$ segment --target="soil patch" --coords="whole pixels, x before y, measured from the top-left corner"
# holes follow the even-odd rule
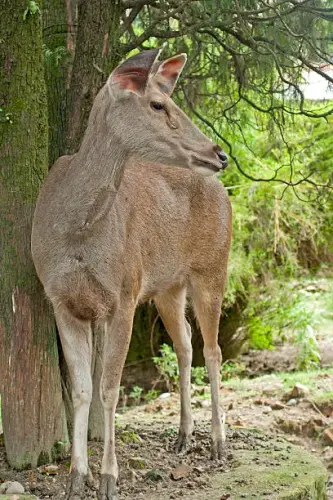
[[[243,498],[254,499],[303,499],[324,500],[326,493],[326,471],[320,461],[305,451],[288,443],[280,437],[267,436],[256,430],[228,429],[228,441],[224,460],[216,462],[209,460],[210,446],[210,436],[208,424],[198,425],[190,450],[182,456],[176,456],[172,450],[176,432],[174,428],[155,421],[154,425],[144,425],[126,426],[117,430],[117,447],[120,470],[120,478],[119,499],[130,499],[165,500],[183,498],[220,500],[222,498],[236,500]],[[55,474],[47,475],[43,467],[31,471],[14,472],[6,464],[2,447],[1,460],[2,480],[14,479],[20,481],[28,491],[41,498],[63,499],[69,463],[64,461],[59,464]],[[102,444],[90,442],[89,447],[89,459],[92,472],[97,480],[101,460]],[[86,498],[96,498],[97,492],[86,489]],[[310,496],[306,496],[307,492],[312,492]]]

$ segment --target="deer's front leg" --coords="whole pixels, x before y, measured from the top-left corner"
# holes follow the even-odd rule
[[[92,394],[91,366],[92,348],[92,338],[91,325],[89,321],[83,321],[76,318],[65,308],[55,310],[55,314],[60,336],[62,347],[69,370],[72,386],[72,395],[74,410],[74,424],[72,448],[71,467],[67,490],[67,500],[81,500],[84,496],[84,489],[86,481],[90,479],[90,472],[88,467],[87,444],[88,420],[89,410]]]
[[[119,396],[119,387],[122,373],[130,341],[132,329],[134,310],[133,304],[124,308],[124,304],[115,314],[111,321],[106,322],[105,332],[104,353],[103,370],[100,389],[101,400],[104,408],[105,430],[104,455],[103,455],[99,495],[99,500],[117,500],[117,493],[116,484],[118,476],[118,469],[115,451],[115,414]]]
[[[154,300],[165,327],[172,340],[177,357],[179,366],[179,376],[181,404],[181,417],[178,438],[176,444],[176,452],[184,452],[190,443],[194,426],[191,405],[191,368],[192,358],[191,329],[189,323],[185,320],[186,288],[173,287],[175,288],[158,295]]]

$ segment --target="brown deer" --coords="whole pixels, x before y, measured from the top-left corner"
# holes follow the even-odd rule
[[[221,351],[217,341],[222,298],[226,281],[228,256],[231,236],[231,209],[228,197],[221,183],[212,175],[227,166],[227,157],[222,149],[205,136],[175,104],[170,97],[186,59],[184,53],[157,63],[158,50],[149,50],[130,58],[115,69],[95,99],[81,147],[76,154],[59,158],[51,170],[41,190],[35,213],[32,234],[32,253],[37,272],[53,305],[57,324],[73,387],[74,429],[68,499],[84,498],[84,484],[90,477],[87,454],[87,432],[89,408],[92,396],[92,325],[101,322],[105,325],[104,353],[100,392],[105,418],[105,439],[98,499],[117,499],[116,484],[118,472],[115,450],[115,415],[121,377],[131,337],[134,312],[138,303],[153,299],[173,343],[179,361],[181,410],[180,428],[176,448],[179,452],[185,448],[193,431],[190,375],[192,354],[190,326],[185,318],[186,297],[191,299],[204,338],[204,355],[210,378],[212,405],[212,458],[222,457],[225,434],[219,402]]]

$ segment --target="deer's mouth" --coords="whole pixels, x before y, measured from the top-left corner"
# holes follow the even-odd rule
[[[199,167],[208,169],[216,173],[221,171],[223,169],[222,165],[217,166],[219,165],[207,161],[199,160],[197,158],[196,163],[198,167]]]

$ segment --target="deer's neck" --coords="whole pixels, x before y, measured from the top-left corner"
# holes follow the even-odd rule
[[[127,157],[127,153],[115,135],[103,133],[99,130],[92,131],[88,130],[77,154],[73,157],[68,175],[64,181],[66,185],[65,189],[66,193],[66,203],[72,205],[71,212],[70,228],[75,227],[76,234],[88,234],[93,228],[96,223],[107,215],[111,209],[121,183]]]
[[[76,161],[81,168],[80,169],[87,181],[89,187],[98,189],[101,187],[117,191],[119,188],[123,174],[126,159],[128,154],[115,134],[99,133],[101,131],[97,130],[92,134],[86,134],[80,149],[77,155]]]

